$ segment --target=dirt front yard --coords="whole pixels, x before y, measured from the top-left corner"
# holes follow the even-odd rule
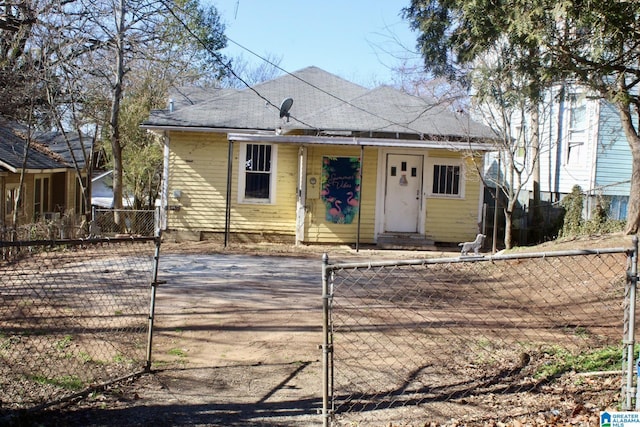
[[[293,252],[290,248],[271,246],[267,252],[261,247],[222,251],[218,248],[195,244],[190,246],[168,245],[162,249],[159,279],[166,282],[158,287],[153,352],[153,372],[135,379],[115,384],[69,404],[49,409],[41,416],[24,418],[27,424],[100,426],[105,425],[272,426],[322,426],[322,417],[318,415],[322,402],[321,372],[322,312],[321,254],[325,249],[334,261],[377,259],[409,259],[424,257],[424,253],[363,250],[357,253],[348,248],[308,248]],[[523,369],[488,386],[478,386],[477,392],[442,402],[433,402],[420,419],[403,417],[404,408],[376,413],[376,422],[352,420],[343,425],[420,426],[502,425],[506,426],[543,425],[597,425],[599,410],[615,409],[620,397],[620,377],[604,374],[587,376],[569,372],[554,381],[527,388],[530,372]],[[479,414],[473,421],[458,418],[461,408],[476,408]],[[452,252],[430,253],[434,257],[456,255]]]

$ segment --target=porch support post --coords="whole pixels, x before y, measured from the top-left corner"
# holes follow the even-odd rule
[[[364,158],[364,145],[360,145],[360,162],[359,175],[360,189],[358,211],[357,233],[356,238],[356,252],[359,252],[361,225],[362,200],[362,194],[363,184],[362,180],[363,176]]]
[[[227,179],[226,198],[225,219],[224,242],[224,247],[228,247],[227,246],[229,242],[230,226],[230,220],[231,198],[231,193],[233,162],[233,141],[229,139],[228,144],[228,158]]]
[[[296,212],[296,221],[295,244],[298,245],[304,240],[305,220],[306,190],[306,178],[307,148],[300,145],[298,153],[298,176]]]

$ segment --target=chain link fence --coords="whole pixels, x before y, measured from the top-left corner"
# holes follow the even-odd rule
[[[324,425],[389,425],[391,419],[410,425],[424,425],[428,421],[444,422],[454,416],[472,425],[481,424],[488,413],[502,420],[521,405],[514,403],[501,408],[483,404],[489,395],[506,393],[513,396],[522,391],[538,391],[554,377],[575,367],[582,358],[608,356],[618,372],[624,401],[633,394],[633,313],[635,309],[635,281],[629,280],[631,267],[637,263],[637,252],[630,249],[606,249],[599,251],[581,251],[485,257],[470,257],[430,260],[330,264],[326,258],[323,272],[325,309],[323,357],[324,387],[323,409]],[[383,417],[380,412],[395,414],[396,418]]]
[[[89,225],[88,234],[91,236],[100,236],[105,237],[126,234],[140,236],[154,236],[158,233],[159,227],[159,210],[145,210],[123,209],[119,210],[113,209],[93,209],[92,213],[93,221]]]
[[[103,237],[140,236],[151,237],[159,234],[160,226],[159,208],[154,210],[114,209],[102,209],[94,208],[91,215],[94,220],[88,221],[84,220],[79,215],[51,213],[32,223],[18,225],[14,227],[9,225],[0,226],[0,241],[6,241],[61,240]]]
[[[101,239],[49,242],[38,241],[0,242],[1,259],[0,264],[0,388],[2,395],[0,402],[0,425],[20,410],[37,408],[68,398],[98,385],[111,382],[149,369],[154,299],[160,239],[155,238],[129,238],[125,239]]]

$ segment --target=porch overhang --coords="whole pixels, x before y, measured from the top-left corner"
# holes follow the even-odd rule
[[[497,150],[496,146],[488,142],[468,141],[453,141],[449,139],[435,140],[419,140],[380,138],[329,136],[291,135],[265,134],[241,133],[229,133],[227,139],[234,142],[253,142],[286,144],[309,145],[329,145],[385,147],[406,148],[443,149],[447,149],[457,151],[481,151],[488,152]]]

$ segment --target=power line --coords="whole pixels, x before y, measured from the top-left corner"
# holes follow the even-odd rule
[[[404,123],[398,123],[385,117],[370,111],[324,89],[290,72],[250,49],[225,35],[220,35],[232,43],[282,72],[319,91],[343,103],[371,116],[387,122],[391,125],[398,126],[419,135],[421,140],[424,139],[424,133],[411,127]],[[163,0],[162,1],[166,8],[182,27],[206,50],[234,77],[260,98],[265,101],[266,104],[279,110],[281,108],[274,104],[235,72],[229,62],[225,62],[219,54],[208,47],[204,41],[176,14],[172,7]],[[301,124],[319,132],[320,129],[292,115],[290,117]],[[418,119],[425,112],[421,112],[412,122]],[[239,1],[238,0],[236,7],[236,14]]]

